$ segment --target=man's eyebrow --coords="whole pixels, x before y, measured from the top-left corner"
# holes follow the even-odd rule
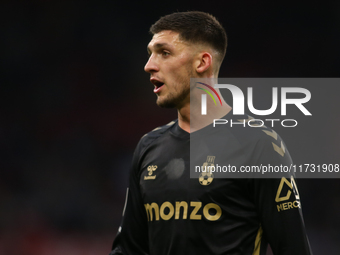
[[[160,48],[164,48],[162,47],[167,46],[170,44],[166,43],[157,43],[153,45],[153,48],[156,50]],[[149,54],[151,51],[149,46],[147,46],[147,50]]]

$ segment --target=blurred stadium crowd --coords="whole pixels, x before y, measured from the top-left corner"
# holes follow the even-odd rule
[[[227,55],[220,74],[221,77],[339,77],[340,61],[339,48],[340,4],[335,1],[311,1],[306,5],[301,3],[287,4],[280,2],[236,1],[232,3],[199,3],[195,1],[182,1],[181,5],[167,2],[151,2],[147,5],[142,2],[100,1],[2,1],[0,8],[1,31],[0,130],[0,255],[24,254],[29,255],[108,254],[121,218],[129,167],[135,145],[143,134],[176,118],[176,111],[159,109],[156,105],[148,75],[142,70],[147,59],[146,46],[151,37],[148,33],[149,26],[161,16],[174,11],[197,10],[207,11],[217,16],[226,29],[229,39]],[[340,186],[338,180],[299,180],[307,230],[315,254],[339,254],[339,241]],[[314,140],[315,151],[307,155],[301,155],[301,161],[329,151],[334,154],[324,155],[328,159],[339,154],[339,116],[327,116],[331,129],[324,128],[321,135],[300,138]],[[314,100],[315,105],[325,103],[337,113],[337,93],[323,96],[324,101]],[[293,158],[298,149],[294,149],[295,138],[290,138],[281,133],[284,138]]]

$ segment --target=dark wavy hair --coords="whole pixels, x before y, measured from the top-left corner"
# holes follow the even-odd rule
[[[226,53],[227,43],[227,36],[224,28],[213,15],[204,12],[196,11],[190,11],[186,12],[176,12],[162,17],[155,23],[150,27],[150,33],[153,35],[165,30],[170,30],[179,33],[179,38],[185,41],[192,43],[201,43],[206,44],[210,46],[219,53],[220,59],[219,58],[220,63],[221,63]]]

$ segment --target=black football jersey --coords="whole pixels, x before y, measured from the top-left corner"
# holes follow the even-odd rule
[[[233,166],[239,171],[241,167],[266,165],[279,166],[288,166],[293,163],[284,143],[276,132],[266,127],[252,127],[245,125],[220,125],[216,127],[210,125],[196,132],[190,134],[179,128],[177,120],[164,126],[155,129],[143,137],[135,150],[122,223],[114,241],[111,254],[186,255],[190,254],[233,255],[265,255],[269,243],[275,255],[306,255],[311,253],[303,221],[299,194],[292,172],[278,172],[278,178],[256,178],[250,173],[242,178],[223,177],[211,171],[203,171],[193,176],[190,172],[210,166]],[[238,121],[250,119],[248,115],[237,117]]]

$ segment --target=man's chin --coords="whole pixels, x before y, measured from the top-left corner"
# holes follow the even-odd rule
[[[156,103],[159,107],[164,108],[176,108],[176,104],[173,101],[169,100],[162,100],[159,98],[157,98]]]

